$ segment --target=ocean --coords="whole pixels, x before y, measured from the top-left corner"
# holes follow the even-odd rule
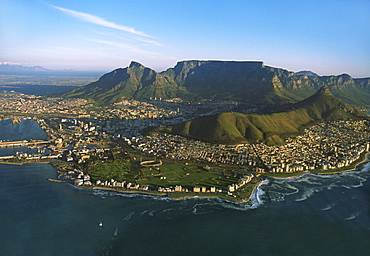
[[[299,178],[266,180],[257,190],[252,201],[246,204],[236,204],[224,200],[211,198],[191,198],[179,200],[141,195],[130,195],[80,188],[67,184],[50,182],[46,179],[57,177],[56,169],[48,164],[0,165],[0,217],[1,223],[0,255],[173,255],[370,255],[370,163],[364,163],[355,171],[340,174],[324,175],[305,174]],[[30,120],[25,120],[16,125],[4,125],[4,121],[0,122],[0,139],[17,139],[17,130],[27,139],[27,131],[32,127],[32,138],[37,139],[46,135]],[[0,149],[0,155],[6,155],[16,148]],[[6,127],[11,130],[7,132],[2,127]]]

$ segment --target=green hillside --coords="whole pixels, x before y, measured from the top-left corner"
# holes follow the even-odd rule
[[[298,103],[279,108],[279,112],[264,115],[233,113],[223,113],[211,116],[200,118],[166,128],[165,131],[184,136],[203,140],[215,143],[221,143],[225,144],[234,143],[247,143],[264,142],[269,145],[278,145],[283,144],[286,136],[297,134],[306,127],[315,123],[324,121],[347,120],[356,120],[368,117],[357,109],[345,103],[332,95],[328,87],[324,86],[316,93],[312,96]]]

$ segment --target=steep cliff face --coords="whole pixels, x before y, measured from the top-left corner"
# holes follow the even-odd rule
[[[157,97],[158,98],[163,98],[186,97],[187,92],[185,88],[182,88],[176,84],[173,80],[169,80],[159,73],[136,62],[131,62],[130,67],[117,69],[104,75],[97,81],[69,92],[64,95],[66,97],[80,97],[94,100],[103,103],[112,103],[120,101],[124,98],[137,98],[148,99]]]
[[[264,66],[263,62],[246,62],[224,61],[186,61],[178,63],[173,69],[166,70],[163,74],[174,80],[177,84],[185,87],[189,92],[196,93],[204,98],[215,99],[230,99],[244,101],[253,101],[262,103],[270,100],[269,93],[274,90],[272,82],[272,75]]]
[[[132,62],[129,67],[117,69],[102,76],[98,81],[66,93],[64,97],[80,97],[95,100],[102,103],[111,103],[119,101],[124,97],[142,99],[159,98],[166,99],[178,97],[188,100],[200,99],[202,98],[209,99],[232,100],[265,104],[279,104],[299,101],[311,95],[324,85],[328,85],[333,94],[349,103],[361,105],[370,104],[370,78],[354,79],[347,75],[321,77],[303,74],[298,74],[282,69],[265,66],[263,62],[257,61],[205,61],[193,60],[180,62],[174,67],[159,73],[136,62]]]

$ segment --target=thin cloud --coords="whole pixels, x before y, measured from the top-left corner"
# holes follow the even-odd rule
[[[90,14],[76,11],[52,5],[50,5],[50,6],[67,14],[77,18],[84,21],[94,24],[118,30],[128,32],[132,34],[149,38],[153,38],[153,36],[151,36],[141,31],[138,31],[131,27],[129,27],[111,22],[104,19],[100,17]]]
[[[90,39],[86,39],[89,41],[101,44],[111,45],[112,46],[122,49],[135,53],[141,54],[152,55],[156,55],[156,53],[154,53],[143,50],[140,49],[128,44],[113,42],[104,40]]]
[[[154,40],[137,36],[136,35],[132,35],[132,36],[128,37],[133,40],[142,42],[148,45],[159,46],[164,46],[164,45]],[[95,30],[93,30],[94,33],[105,36],[113,37],[117,38],[122,41],[127,40],[126,36],[125,38],[120,35],[116,34],[117,33],[106,32]]]
[[[176,58],[170,56],[166,56],[158,53],[146,51],[133,46],[128,44],[121,43],[103,40],[93,39],[86,39],[86,40],[97,43],[102,44],[108,45],[122,49],[132,53],[145,55],[146,56],[154,58],[163,59],[167,59],[165,60],[171,59],[171,60]]]
[[[144,38],[140,38],[136,36],[134,37],[133,38],[133,39],[141,42],[156,46],[162,46],[164,45],[154,40]]]

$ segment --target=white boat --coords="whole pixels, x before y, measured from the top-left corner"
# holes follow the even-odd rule
[[[100,222],[99,225],[100,227],[103,226],[102,222]]]

